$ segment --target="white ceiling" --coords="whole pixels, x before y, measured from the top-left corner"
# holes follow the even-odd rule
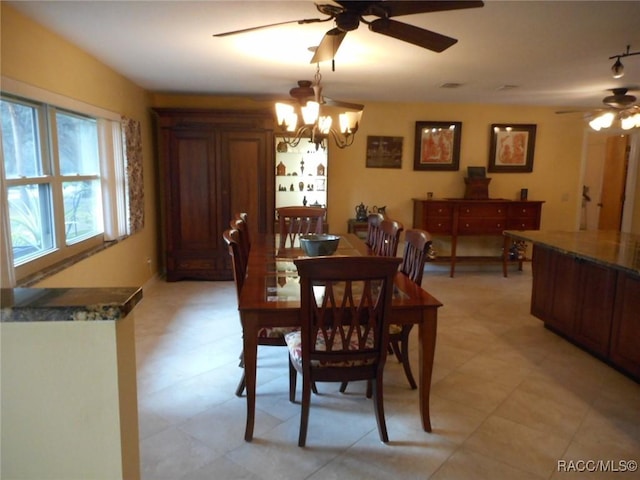
[[[624,58],[625,76],[621,79],[612,78],[610,56],[624,52],[629,43],[632,51],[640,51],[640,1],[511,1],[487,0],[483,8],[394,17],[399,20],[459,39],[458,43],[439,54],[369,31],[365,24],[348,33],[337,54],[335,73],[329,63],[320,64],[325,95],[335,99],[361,101],[493,103],[566,107],[599,107],[609,88],[624,87],[640,88],[640,55]],[[315,70],[308,47],[318,44],[332,23],[285,25],[223,38],[214,38],[211,34],[283,21],[322,17],[311,1],[9,1],[13,7],[76,44],[139,85],[151,91],[200,94],[285,95],[298,79],[313,79]],[[462,83],[456,90],[439,88],[443,83]],[[499,89],[508,84],[518,88]]]

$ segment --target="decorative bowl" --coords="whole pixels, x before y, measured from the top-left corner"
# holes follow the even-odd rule
[[[308,234],[299,236],[301,247],[305,254],[310,257],[321,256],[329,256],[335,253],[339,243],[340,237],[336,235],[326,234]]]

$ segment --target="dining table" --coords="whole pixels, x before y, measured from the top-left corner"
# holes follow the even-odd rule
[[[243,349],[246,389],[247,414],[245,432],[245,441],[252,441],[255,421],[258,332],[263,327],[300,327],[300,285],[294,259],[306,256],[299,247],[278,248],[278,234],[257,234],[252,236],[245,280],[238,302],[240,318],[243,331]],[[419,405],[422,427],[426,432],[431,432],[429,400],[437,331],[437,312],[442,303],[399,271],[395,276],[392,306],[392,321],[396,324],[418,324],[419,370],[418,375]],[[365,256],[374,254],[365,242],[354,234],[340,234],[340,241],[334,256]]]

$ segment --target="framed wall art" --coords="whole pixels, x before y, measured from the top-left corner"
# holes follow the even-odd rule
[[[536,124],[492,124],[490,135],[490,154],[488,168],[488,172],[532,172],[535,146],[536,128]]]
[[[403,137],[375,136],[367,136],[367,148],[366,167],[371,168],[401,168],[402,160]]]
[[[442,122],[418,121],[415,127],[415,143],[414,170],[435,170],[433,171],[459,170],[461,136],[462,122]]]

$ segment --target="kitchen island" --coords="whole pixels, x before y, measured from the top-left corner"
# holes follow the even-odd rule
[[[506,237],[533,243],[531,313],[545,322],[545,326],[640,382],[640,236],[612,231],[551,232],[547,231],[504,231]]]
[[[140,478],[136,370],[133,308],[142,299],[142,288],[20,288],[0,290],[1,391],[1,477],[26,479],[99,478],[123,478],[136,480]]]

